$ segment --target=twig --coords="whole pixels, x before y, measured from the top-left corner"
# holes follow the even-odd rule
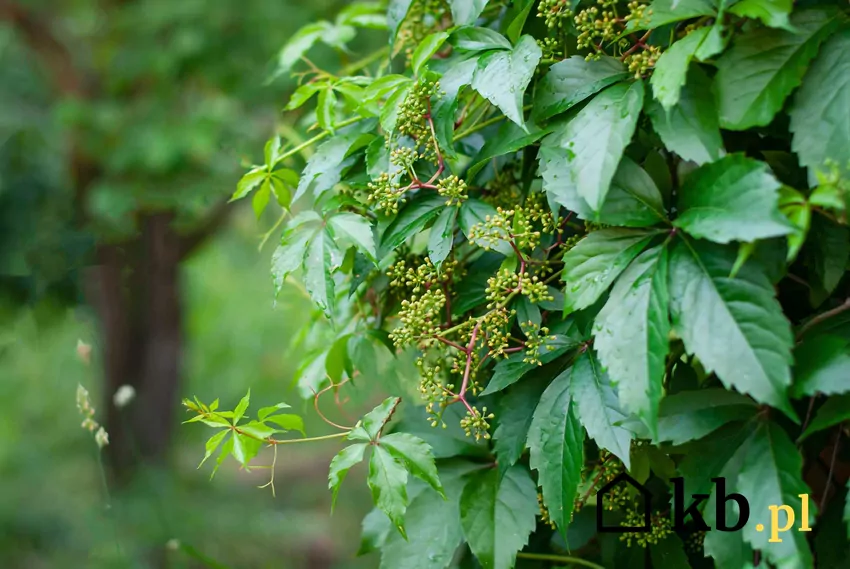
[[[839,427],[834,446],[827,477],[826,485],[819,506],[819,511],[823,513],[824,508],[831,485],[836,460],[840,445],[841,436],[843,428],[843,422]]]
[[[850,297],[848,297],[842,304],[815,317],[801,327],[797,335],[798,342],[811,328],[824,321],[850,309]]]
[[[352,427],[346,427],[338,424],[328,419],[321,411],[319,407],[319,397],[331,389],[340,387],[350,380],[347,378],[338,384],[331,383],[329,386],[315,393],[314,398],[314,406],[315,410],[321,419],[328,424],[336,428],[346,431],[352,430]]]

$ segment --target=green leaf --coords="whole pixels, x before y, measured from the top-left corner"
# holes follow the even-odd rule
[[[787,389],[791,381],[790,369],[793,340],[790,325],[774,295],[774,288],[758,263],[749,263],[743,266],[735,278],[728,277],[735,258],[735,250],[701,242],[692,242],[681,240],[672,249],[670,259],[670,307],[674,329],[682,339],[689,353],[696,354],[707,373],[714,371],[725,386],[750,395],[758,401],[779,408],[795,421],[796,415],[788,402]]]
[[[623,64],[616,58],[604,56],[597,60],[586,60],[584,56],[574,55],[551,66],[546,74],[535,89],[533,116],[535,121],[542,121],[568,110],[577,104],[610,85],[629,78],[630,75]]]
[[[609,225],[632,227],[648,227],[667,220],[661,193],[650,175],[627,156],[623,156],[615,174],[601,211],[595,213],[578,194],[575,187],[559,169],[561,161],[557,156],[566,151],[550,147],[543,147],[540,152],[541,160],[541,172],[544,190],[558,203],[574,213],[581,219]]]
[[[228,439],[232,441],[232,456],[241,464],[246,468],[250,462],[258,453],[263,443],[246,435],[234,433],[234,436]]]
[[[271,266],[271,273],[274,285],[275,297],[279,294],[288,276],[301,267],[310,241],[313,236],[313,233],[305,231],[299,232],[287,232],[281,244],[277,247],[272,255]]]
[[[523,351],[510,355],[508,359],[500,361],[494,368],[494,373],[485,389],[480,395],[485,396],[502,390],[518,381],[530,371],[539,367],[536,363],[527,363],[523,361],[527,356]],[[574,340],[562,335],[556,335],[554,340],[547,338],[541,347],[539,360],[543,364],[553,361],[577,345]]]
[[[452,19],[455,25],[462,26],[472,24],[476,21],[488,2],[488,0],[449,0],[449,4],[451,8],[452,15]]]
[[[550,516],[566,540],[566,531],[571,521],[574,506],[581,480],[583,457],[584,430],[576,415],[576,407],[570,396],[571,369],[567,369],[554,379],[539,399],[528,433],[528,446],[530,450],[530,467],[539,472],[538,482],[542,489],[543,499]]]
[[[388,135],[392,135],[395,131],[397,123],[399,111],[407,96],[414,86],[412,82],[400,86],[392,92],[380,112],[380,123],[382,128]]]
[[[252,421],[252,422],[239,426],[239,430],[252,437],[263,440],[267,439],[277,432],[274,428],[268,426],[258,421]]]
[[[406,205],[402,209],[385,230],[381,239],[382,256],[398,247],[410,237],[422,231],[429,221],[438,215],[445,206],[445,198],[438,195],[431,194],[418,196]]]
[[[792,531],[782,534],[781,543],[769,543],[771,523],[769,506],[784,504],[791,507],[794,511],[797,526],[804,521],[801,511],[801,494],[811,495],[811,491],[802,478],[803,461],[801,455],[780,425],[774,422],[761,423],[747,443],[747,452],[736,484],[737,490],[750,502],[751,520],[742,530],[744,540],[757,550],[761,550],[765,560],[779,567],[813,567],[813,560],[807,541],[807,534],[799,531]],[[815,523],[816,504],[810,498],[807,525]],[[755,527],[760,523],[766,531],[759,532]]]
[[[690,63],[698,49],[709,33],[710,28],[704,27],[695,30],[673,44],[659,57],[650,80],[654,97],[665,111],[672,109],[679,101],[681,88],[686,84]]]
[[[546,386],[542,378],[534,378],[530,380],[522,382],[510,388],[500,400],[497,414],[498,420],[498,425],[493,434],[493,447],[501,473],[505,471],[510,467],[517,463],[525,448],[530,426],[532,422],[534,411]]]
[[[717,160],[726,154],[720,132],[711,81],[700,68],[695,67],[690,70],[687,83],[683,89],[677,103],[666,111],[658,101],[650,101],[647,111],[652,121],[653,127],[661,138],[665,146],[686,160],[692,161],[700,165]]]
[[[312,83],[309,83],[299,86],[293,93],[288,103],[284,108],[285,111],[289,111],[294,110],[304,105],[315,94],[326,87],[327,83],[325,82],[316,82]]]
[[[246,394],[239,402],[234,410],[234,416],[231,423],[235,426],[244,415],[249,405],[250,401],[250,387]]]
[[[401,24],[406,18],[414,0],[390,0],[387,10],[387,25],[389,29],[389,40],[390,46],[394,44]]]
[[[234,446],[234,437],[229,437],[223,444],[215,465],[211,473],[210,478],[212,480],[226,457],[232,454]]]
[[[352,164],[352,160],[346,160],[347,155],[356,148],[369,142],[363,135],[363,122],[359,126],[342,135],[342,130],[334,137],[319,146],[307,162],[298,185],[293,202],[309,191],[318,196],[334,187],[340,181],[343,170]]]
[[[451,251],[454,238],[455,222],[458,216],[459,208],[455,207],[446,207],[439,215],[431,228],[429,236],[428,249],[429,257],[432,262],[438,268],[447,257]]]
[[[680,537],[676,534],[672,533],[659,541],[649,546],[653,567],[662,567],[665,569],[690,569],[691,567],[687,553],[685,552],[684,545]]]
[[[489,138],[474,159],[466,175],[468,179],[473,179],[493,158],[518,151],[538,141],[550,131],[533,127],[528,129],[530,133],[511,122],[506,122],[500,128],[496,136]]]
[[[377,263],[377,255],[371,225],[367,219],[357,214],[343,212],[334,215],[328,219],[329,226],[335,237],[341,237],[346,238],[371,260]]]
[[[286,431],[297,431],[306,436],[303,420],[300,416],[292,414],[280,414],[278,415],[273,415],[264,419],[268,422],[274,423]]]
[[[577,192],[593,211],[600,211],[603,205],[613,178],[624,152],[634,133],[643,103],[643,83],[639,81],[634,83],[619,83],[607,88],[597,95],[573,118],[543,140],[543,145],[563,149],[559,162],[549,165],[559,171],[558,175],[567,177],[567,182],[575,185]]]
[[[522,37],[511,51],[494,51],[482,57],[479,61],[477,70],[473,78],[472,87],[499,109],[512,121],[521,127],[525,128],[523,113],[523,96],[542,55],[541,49],[533,37],[527,35]]]
[[[329,489],[332,490],[332,505],[331,510],[333,511],[340,487],[345,477],[350,469],[363,460],[367,445],[363,443],[348,446],[335,455],[330,464],[329,471]]]
[[[490,468],[479,472],[471,477],[460,498],[460,513],[463,532],[471,550],[484,569],[512,569],[516,561],[516,553],[528,543],[528,537],[535,528],[537,511],[535,484],[524,466],[516,465],[509,469],[500,480],[498,469]]]
[[[738,393],[717,388],[686,391],[668,395],[661,401],[658,420],[658,436],[653,438],[657,443],[668,442],[674,445],[680,445],[686,442],[700,439],[715,431],[730,422],[746,420],[755,417],[758,407],[751,399]]]
[[[199,469],[206,461],[217,449],[227,434],[231,432],[230,429],[225,429],[220,431],[208,439],[205,445],[205,455],[197,468]]]
[[[648,18],[641,21],[634,20],[627,25],[627,30],[633,31],[658,28],[667,24],[702,16],[713,16],[717,13],[716,0],[653,0],[649,6],[647,13]]]
[[[468,26],[457,29],[453,34],[450,41],[453,46],[456,50],[475,52],[494,50],[512,50],[512,43],[506,38],[494,30],[488,28]]]
[[[237,184],[237,188],[229,201],[231,202],[242,198],[246,196],[266,179],[268,175],[267,167],[263,166],[257,166],[245,174],[243,176]]]
[[[712,163],[706,164],[689,175],[680,192],[678,206],[680,214],[673,224],[694,236],[723,244],[736,240],[746,242],[790,234],[794,228],[778,209],[778,191],[781,185],[771,173],[765,163],[748,158],[741,154],[732,154]]]
[[[380,446],[374,444],[370,461],[367,483],[371,491],[375,506],[384,512],[401,534],[406,537],[404,522],[404,516],[408,501],[406,487],[408,474],[402,465],[395,460],[389,452]]]
[[[331,236],[327,234],[327,229],[321,229],[314,236],[308,245],[304,262],[304,285],[313,302],[321,309],[327,318],[331,319],[334,309],[334,283],[332,273],[334,269],[332,262],[332,254],[336,247]]]
[[[811,221],[811,207],[805,196],[791,187],[783,185],[779,192],[779,209],[794,226],[794,231],[787,236],[788,245],[787,262],[791,263],[797,256],[806,241]]]
[[[439,81],[442,94],[435,98],[432,107],[436,137],[439,145],[448,159],[455,159],[457,155],[453,143],[454,132],[459,93],[463,87],[471,84],[478,64],[478,56],[474,55],[457,61],[443,74]]]
[[[254,211],[256,218],[259,220],[269,202],[271,194],[271,188],[270,179],[266,178],[261,185],[259,190],[254,195],[252,202],[252,208]]]
[[[850,394],[846,394],[828,398],[826,402],[818,410],[805,432],[801,435],[799,440],[801,441],[813,434],[827,429],[844,422],[850,420]]]
[[[659,402],[662,396],[666,357],[669,351],[668,283],[666,246],[661,245],[644,252],[631,263],[614,285],[607,302],[596,318],[594,326],[595,346],[600,359],[618,388],[619,400],[623,408],[641,418],[655,437]]]
[[[647,245],[657,233],[639,230],[611,228],[591,232],[563,256],[564,265],[562,280],[566,283],[565,296],[565,313],[586,308],[596,302],[620,274]]]
[[[439,479],[431,447],[423,440],[408,433],[398,432],[382,436],[378,444],[404,465],[410,473],[429,484],[437,492],[445,498],[445,493]]]
[[[306,25],[296,32],[283,47],[278,56],[277,76],[278,75],[288,72],[300,59],[332,26],[328,21],[321,21],[315,23]]]
[[[322,129],[328,131],[333,135],[335,122],[335,114],[337,99],[331,85],[321,91],[318,98],[317,111],[317,122]]]
[[[794,370],[794,385],[792,391],[795,398],[814,395],[818,393],[829,395],[847,393],[850,389],[850,344],[847,339],[832,334],[820,334],[809,337],[793,351],[796,364]]]
[[[847,227],[833,222],[822,216],[815,216],[811,221],[810,233],[807,242],[810,247],[807,261],[810,273],[813,277],[810,281],[823,291],[823,298],[818,302],[812,303],[818,305],[834,291],[844,276],[850,255],[850,232]]]
[[[592,350],[588,349],[575,360],[570,375],[570,392],[576,407],[576,414],[590,436],[600,448],[606,449],[622,460],[626,469],[630,469],[630,445],[634,434],[617,424],[626,419],[617,399],[617,394],[611,384],[607,373],[602,368]]]
[[[795,95],[790,114],[791,120],[790,129],[793,134],[792,149],[798,155],[801,165],[816,171],[823,168],[826,160],[833,160],[846,174],[850,164],[850,145],[847,141],[850,136],[847,124],[847,110],[850,106],[850,30],[842,30],[823,45],[818,56],[806,73],[802,86]]]
[[[742,0],[729,7],[729,12],[738,16],[754,19],[759,19],[767,26],[775,28],[782,28],[793,32],[794,30],[789,21],[788,17],[792,10],[793,0]]]
[[[791,18],[792,25],[797,29],[797,33],[771,28],[755,27],[737,38],[731,47],[717,61],[718,72],[715,78],[715,84],[717,88],[721,127],[730,130],[745,130],[753,126],[767,126],[782,107],[787,96],[800,84],[811,60],[816,56],[820,45],[834,29],[837,23],[829,12],[817,10],[804,10],[795,13]]]
[[[360,547],[357,552],[357,556],[362,556],[377,550],[383,548],[393,528],[385,514],[377,508],[373,508],[363,519],[361,525],[362,526]],[[414,499],[409,512],[412,513],[416,499]],[[443,502],[439,500],[436,502]]]
[[[392,416],[400,402],[400,398],[396,397],[389,397],[363,417],[354,429],[346,437],[347,440],[354,440],[375,441],[383,428]]]
[[[449,33],[445,32],[436,32],[427,36],[421,41],[412,55],[411,60],[411,65],[413,73],[418,75],[421,69],[440,48],[449,37]]]

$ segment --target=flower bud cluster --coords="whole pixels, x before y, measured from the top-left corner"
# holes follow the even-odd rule
[[[657,61],[661,54],[661,50],[658,46],[648,45],[641,50],[635,52],[627,56],[624,61],[630,72],[634,73],[636,79],[639,79],[653,69]]]
[[[390,162],[394,165],[405,171],[410,171],[415,163],[420,158],[420,154],[415,149],[408,147],[400,146],[390,151]]]
[[[528,364],[537,365],[542,365],[540,358],[541,348],[550,351],[554,350],[554,346],[545,344],[547,340],[555,340],[555,336],[550,336],[548,327],[541,327],[531,321],[519,324],[526,336],[525,349],[523,362]]]
[[[647,532],[626,532],[621,535],[620,540],[625,541],[627,546],[630,547],[635,543],[644,549],[650,545],[655,545],[673,533],[672,524],[669,518],[660,515],[657,513],[651,517],[651,529]],[[636,508],[626,513],[626,518],[620,525],[624,527],[636,527],[643,526],[644,522],[644,514],[642,508]]]
[[[486,215],[484,221],[476,224],[471,227],[467,237],[470,243],[474,244],[486,250],[494,249],[500,241],[510,241],[510,235],[511,221],[514,211],[497,208],[495,215]]]
[[[574,18],[576,29],[579,33],[577,40],[577,49],[595,48],[600,44],[609,43],[615,40],[619,34],[618,20],[616,13],[612,8],[616,1],[608,0],[597,0],[597,6],[592,6],[581,11]]]
[[[439,82],[419,79],[410,90],[399,108],[396,126],[398,133],[408,136],[421,143],[431,137],[430,128],[426,118],[429,114],[430,104],[430,98],[440,93]]]
[[[574,15],[570,9],[570,0],[541,0],[538,6],[537,17],[543,19],[546,26],[552,30],[563,27],[564,20]]]
[[[414,294],[408,299],[402,300],[398,316],[401,325],[390,333],[390,337],[396,347],[401,348],[414,344],[422,337],[429,338],[439,334],[442,315],[446,302],[446,297],[444,291],[436,286],[425,291],[421,296]]]
[[[473,436],[477,441],[482,438],[486,440],[491,438],[489,433],[490,425],[488,421],[496,417],[493,413],[487,413],[487,407],[483,407],[480,411],[474,407],[470,410],[467,410],[466,416],[460,421],[460,425],[468,436]]]
[[[703,554],[704,550],[704,543],[706,532],[704,531],[698,531],[690,534],[685,541],[685,545],[688,550],[696,554]]]
[[[367,197],[369,203],[374,205],[388,215],[398,213],[405,191],[398,182],[397,178],[393,178],[387,173],[382,173],[378,178],[373,181],[368,183],[368,188],[370,192]]]
[[[505,351],[509,346],[509,341],[510,337],[509,328],[510,318],[516,314],[515,310],[508,311],[506,307],[500,307],[496,309],[492,309],[484,315],[481,321],[481,328],[485,333],[487,346],[489,350],[491,357],[496,358],[509,356]]]
[[[466,182],[454,175],[440,180],[437,184],[437,190],[440,195],[447,198],[446,207],[455,206],[459,207],[468,197],[467,192],[467,187]]]

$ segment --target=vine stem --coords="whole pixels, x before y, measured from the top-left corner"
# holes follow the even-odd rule
[[[850,297],[848,297],[842,304],[837,307],[827,311],[811,319],[810,321],[803,325],[797,335],[798,340],[804,336],[811,328],[824,321],[850,309]]]
[[[379,60],[383,57],[389,54],[389,46],[385,46],[377,50],[371,54],[360,59],[342,68],[340,72],[340,76],[345,76],[350,75],[357,71],[359,71],[368,66],[372,63]]]
[[[565,564],[569,564],[587,567],[593,569],[605,569],[604,567],[595,563],[582,559],[574,557],[550,554],[523,553],[521,552],[517,554],[517,558],[527,559],[531,560],[548,561]]]
[[[282,162],[284,160],[297,154],[305,149],[322,140],[330,135],[329,131],[324,131],[309,139],[297,146],[284,153],[278,158],[276,163]],[[353,118],[345,120],[335,125],[337,130],[364,120],[368,117],[353,117]]]

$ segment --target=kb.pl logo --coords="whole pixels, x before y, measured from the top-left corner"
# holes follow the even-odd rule
[[[686,518],[690,517],[694,525],[693,531],[709,531],[734,532],[742,530],[749,521],[751,511],[749,501],[742,494],[734,492],[727,493],[726,479],[721,477],[711,479],[716,487],[715,517],[716,527],[712,528],[708,525],[699,510],[701,504],[709,498],[709,494],[692,494],[690,504],[686,495],[684,478],[679,477],[670,479],[673,484],[673,529],[679,531],[685,530]],[[604,495],[620,484],[628,484],[635,488],[644,498],[643,524],[639,526],[606,526],[603,521],[603,508],[597,507],[597,530],[604,533],[651,532],[652,493],[627,474],[623,473],[601,488],[597,493],[597,503],[601,504]],[[778,534],[791,530],[796,520],[795,511],[792,506],[784,504],[768,505],[770,517],[770,543],[783,543]],[[800,494],[801,521],[798,531],[807,532],[813,529],[808,525],[809,517],[809,494]],[[727,517],[726,504],[731,501],[738,505],[738,517],[733,523]],[[755,530],[761,532],[765,530],[764,523],[755,525]],[[780,512],[784,514],[784,522],[780,527]]]

